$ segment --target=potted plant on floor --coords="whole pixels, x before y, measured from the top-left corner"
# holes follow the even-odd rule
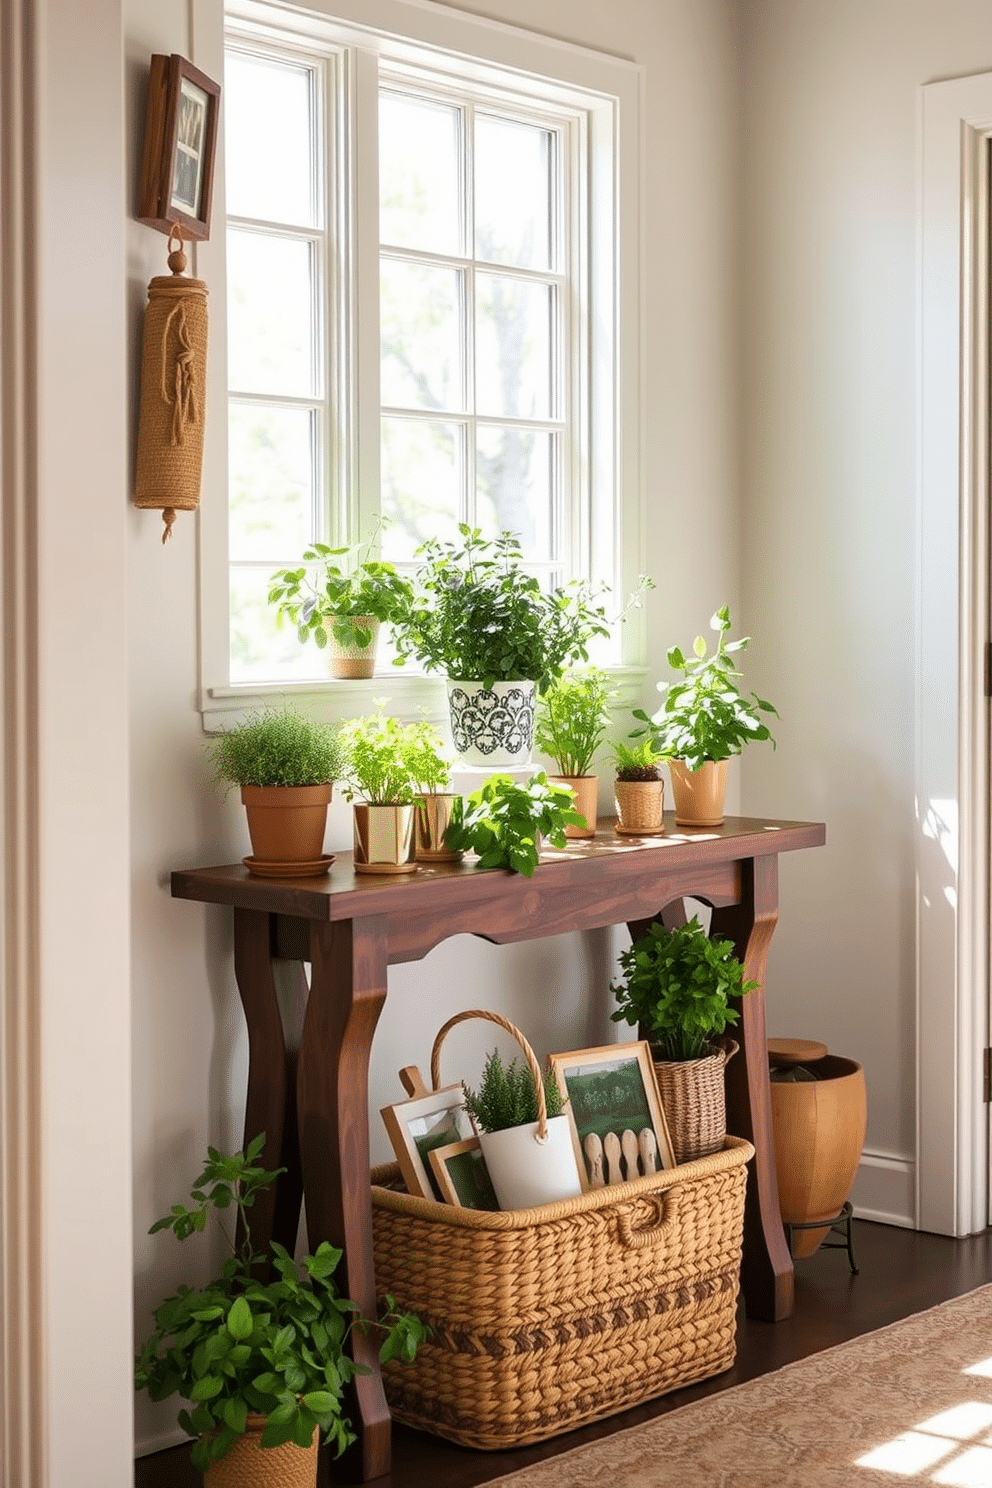
[[[616,775],[614,790],[617,817],[616,832],[629,835],[652,835],[664,832],[664,783],[661,773],[662,756],[655,750],[652,740],[648,738],[633,746],[619,740],[611,745]]]
[[[343,793],[353,804],[354,840],[354,867],[357,872],[382,874],[416,872],[415,805],[423,776],[436,780],[443,773],[448,776],[441,736],[423,721],[405,725],[384,713],[380,705],[376,713],[350,720],[341,725],[340,735],[346,758]]]
[[[684,926],[668,930],[656,922],[619,957],[623,978],[611,986],[618,1005],[611,1018],[638,1027],[651,1044],[656,1073],[677,1162],[689,1161],[722,1148],[725,1136],[724,1066],[739,1046],[731,1039],[720,1040],[727,1027],[737,1023],[740,1014],[730,1003],[757,988],[758,982],[745,980],[743,964],[736,958],[732,941],[708,937],[697,917]]]
[[[459,1023],[477,1017],[497,1024],[515,1037],[524,1054],[523,1066],[515,1059],[505,1066],[497,1049],[487,1056],[478,1091],[465,1086],[465,1107],[476,1129],[488,1172],[501,1209],[524,1209],[576,1196],[582,1192],[570,1121],[553,1071],[549,1068],[542,1073],[532,1047],[518,1028],[500,1015],[484,1010],[471,1010],[455,1015],[439,1030],[432,1052],[432,1077],[438,1086],[440,1048],[448,1032]]]
[[[312,876],[326,873],[333,858],[322,851],[332,784],[341,774],[344,755],[336,732],[329,726],[288,709],[264,708],[207,741],[217,781],[227,786],[240,786],[253,852],[244,862],[252,873],[267,877]]]
[[[588,646],[594,637],[609,637],[612,624],[601,601],[605,590],[576,581],[549,592],[525,569],[519,539],[509,531],[487,539],[478,530],[461,523],[458,541],[431,540],[420,547],[414,598],[395,628],[398,662],[413,656],[429,670],[446,675],[454,745],[463,762],[478,767],[508,767],[528,763],[533,741],[534,701],[570,663],[588,660]],[[633,603],[648,584],[644,579]]]
[[[567,788],[550,784],[544,772],[538,772],[526,782],[518,782],[509,776],[497,774],[490,777],[466,799],[461,823],[451,827],[449,838],[453,847],[478,854],[478,868],[508,868],[530,878],[538,865],[542,837],[561,849],[567,845],[565,830],[568,825],[581,825],[584,820],[574,808],[572,793]]]
[[[658,689],[666,694],[662,707],[650,717],[642,710],[633,710],[661,755],[668,759],[678,825],[715,826],[723,822],[728,758],[739,754],[747,743],[768,740],[775,744],[765,719],[767,715],[779,716],[772,704],[752,693],[745,698],[737,684],[742,673],[736,669],[732,656],[748,647],[749,636],[732,641],[724,639],[732,624],[728,607],[724,606],[711,617],[710,627],[717,632],[717,647],[709,653],[704,637],[697,636],[689,659],[675,646],[667,652],[668,665],[682,674],[682,681],[658,684]]]
[[[585,820],[585,826],[566,826],[567,838],[589,838],[595,835],[598,804],[598,778],[590,769],[611,720],[609,704],[615,693],[605,673],[595,667],[584,671],[565,674],[554,680],[539,703],[535,729],[537,747],[554,760],[560,774],[551,777],[553,783],[566,785],[572,791],[576,809]]]
[[[180,1241],[204,1230],[210,1210],[232,1216],[243,1239],[232,1247],[221,1276],[201,1286],[182,1285],[154,1311],[155,1327],[135,1360],[135,1385],[157,1402],[178,1393],[190,1406],[179,1411],[178,1422],[195,1441],[191,1457],[210,1488],[229,1488],[260,1483],[273,1488],[314,1488],[320,1432],[339,1452],[355,1438],[341,1408],[344,1387],[359,1369],[344,1350],[352,1328],[382,1330],[381,1358],[413,1359],[426,1331],[413,1314],[390,1311],[378,1322],[362,1319],[355,1304],[339,1295],[332,1276],[342,1253],[324,1241],[297,1264],[281,1244],[271,1243],[271,1256],[259,1256],[252,1247],[249,1211],[259,1193],[275,1181],[279,1173],[255,1165],[266,1140],[262,1133],[241,1152],[226,1157],[210,1147],[206,1164],[191,1191],[193,1207],[177,1204],[149,1232],[171,1229]],[[258,1277],[269,1260],[277,1279],[265,1283]]]
[[[305,549],[301,566],[279,570],[272,575],[267,602],[276,606],[277,627],[287,618],[296,628],[301,644],[311,638],[319,648],[328,650],[332,675],[339,678],[368,678],[373,675],[379,628],[407,610],[412,596],[411,584],[391,564],[370,557],[379,528],[365,544],[333,548],[318,542]]]

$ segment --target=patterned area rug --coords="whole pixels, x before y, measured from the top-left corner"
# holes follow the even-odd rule
[[[953,1488],[992,1488],[992,1284],[904,1320],[614,1436],[495,1480],[519,1488],[882,1488],[918,1488],[935,1484]]]

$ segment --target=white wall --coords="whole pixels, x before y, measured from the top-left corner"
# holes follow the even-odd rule
[[[647,278],[643,332],[647,364],[647,540],[643,563],[660,583],[649,612],[653,680],[669,644],[695,632],[718,603],[736,599],[735,214],[737,80],[730,13],[723,0],[642,0],[607,9],[592,0],[514,0],[500,7],[500,19],[631,58],[646,65]],[[241,1135],[245,1056],[226,911],[171,900],[167,878],[171,868],[235,860],[249,849],[239,806],[219,801],[209,784],[196,709],[196,519],[179,515],[169,547],[161,548],[157,514],[130,512],[128,519],[133,906],[135,1311],[139,1337],[147,1329],[149,1308],[191,1270],[191,1253],[146,1229],[184,1190],[208,1141],[236,1145]],[[609,939],[604,935],[501,948],[463,939],[444,944],[424,964],[395,968],[373,1055],[370,1106],[375,1158],[390,1156],[377,1111],[400,1096],[397,1069],[415,1061],[426,1071],[433,1034],[450,1013],[476,1003],[500,1010],[523,1027],[539,1052],[605,1041],[612,1033],[604,1012]],[[191,53],[185,0],[126,0],[127,132],[133,193],[140,151],[147,58],[153,51]],[[148,278],[165,270],[165,237],[130,220],[127,231],[132,373],[139,357],[140,313]],[[142,1396],[137,1403],[137,1449],[147,1451],[173,1438],[174,1402],[155,1409]],[[679,532],[697,512],[718,535],[707,557],[686,556]],[[348,815],[335,803],[329,846],[348,847]],[[209,1247],[201,1245],[193,1265],[210,1266]],[[223,491],[204,490],[203,502],[224,501]],[[137,390],[132,386],[131,441]],[[213,0],[196,0],[202,14]]]
[[[749,675],[782,712],[778,753],[754,749],[744,764],[745,801],[756,814],[826,818],[828,846],[787,866],[782,881],[782,919],[770,955],[770,1032],[817,1037],[865,1064],[870,1109],[866,1156],[854,1195],[860,1211],[912,1222],[916,1035],[914,1024],[914,635],[917,475],[917,133],[920,84],[984,70],[992,64],[992,24],[985,0],[748,0],[744,38],[744,110],[743,619],[755,638]]]

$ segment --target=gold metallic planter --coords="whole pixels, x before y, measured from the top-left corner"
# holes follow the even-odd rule
[[[446,839],[449,826],[453,819],[461,819],[462,798],[459,794],[443,793],[429,793],[418,798],[416,809],[416,859],[422,861],[439,862],[460,860],[464,854],[448,846]]]
[[[405,806],[358,803],[353,806],[354,842],[354,867],[356,872],[386,874],[415,872],[417,868],[415,857],[415,806]]]

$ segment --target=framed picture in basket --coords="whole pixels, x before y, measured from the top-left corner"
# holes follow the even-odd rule
[[[433,1149],[460,1143],[471,1134],[471,1124],[464,1106],[465,1095],[462,1084],[456,1084],[382,1108],[381,1113],[408,1191],[411,1195],[444,1202],[445,1197],[430,1164],[430,1155]]]
[[[485,1160],[478,1137],[473,1136],[463,1140],[429,1150],[429,1159],[431,1170],[445,1201],[457,1206],[486,1211],[498,1211],[500,1207]]]
[[[550,1061],[563,1097],[569,1098],[579,1170],[586,1190],[630,1180],[676,1165],[665,1115],[659,1098],[650,1047],[646,1040],[550,1055]]]

